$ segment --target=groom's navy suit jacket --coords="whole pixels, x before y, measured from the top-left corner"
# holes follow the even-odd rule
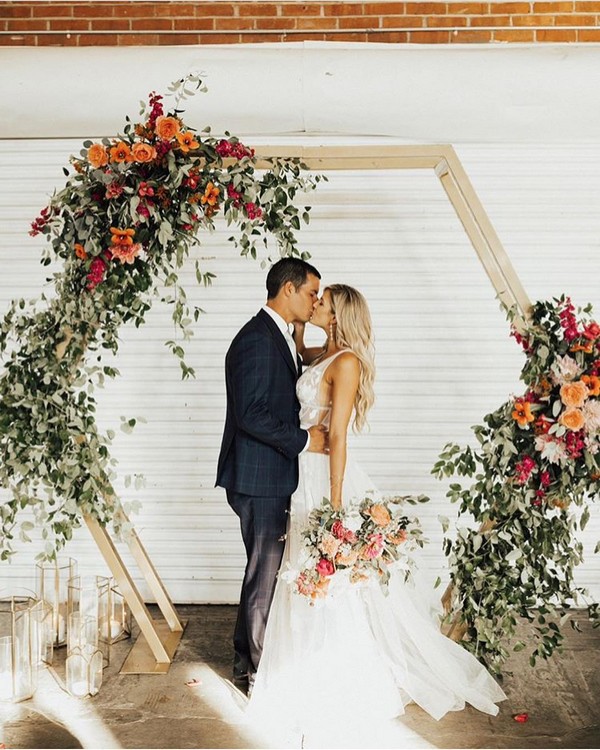
[[[232,342],[226,356],[225,366],[227,401],[226,421],[218,464],[216,484],[229,490],[249,495],[279,497],[292,495],[298,484],[298,456],[307,442],[308,432],[299,428],[299,406],[295,389],[298,373],[286,340],[270,316],[263,309],[241,329]]]

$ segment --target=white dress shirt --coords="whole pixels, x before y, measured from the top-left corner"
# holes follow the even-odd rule
[[[262,308],[272,319],[274,321],[284,337],[288,345],[293,361],[297,369],[297,349],[292,335],[293,327],[292,323],[288,324],[277,312],[267,305],[264,305]],[[308,448],[310,443],[310,435],[309,433],[306,444],[301,453],[305,452]]]

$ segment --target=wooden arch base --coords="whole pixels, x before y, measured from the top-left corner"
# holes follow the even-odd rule
[[[499,300],[507,309],[516,304],[518,313],[513,323],[519,330],[529,313],[531,303],[490,221],[453,148],[449,145],[420,146],[264,147],[257,165],[258,170],[272,167],[265,159],[271,157],[299,157],[309,170],[319,172],[347,170],[432,169],[439,179],[496,292]],[[89,516],[84,519],[88,527],[140,628],[141,634],[124,663],[120,673],[138,674],[167,672],[183,633],[185,625],[179,618],[171,601],[137,534],[133,531],[128,541],[129,547],[138,566],[148,584],[164,618],[160,620],[153,619],[111,539],[106,529]],[[456,641],[462,637],[460,625],[456,621],[448,634]],[[450,604],[451,590],[449,586],[442,599],[447,611]]]

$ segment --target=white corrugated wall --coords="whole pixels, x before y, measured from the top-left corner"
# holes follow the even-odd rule
[[[310,197],[312,224],[301,231],[301,244],[321,271],[324,283],[342,281],[360,287],[370,302],[377,339],[377,403],[372,413],[370,433],[352,440],[352,449],[383,491],[430,494],[432,502],[418,508],[430,542],[420,561],[432,580],[444,568],[438,515],[454,516],[455,510],[445,498],[445,485],[430,477],[430,469],[445,442],[469,440],[469,427],[519,389],[518,376],[523,359],[494,297],[494,292],[436,177],[427,171],[329,173],[330,181]],[[100,394],[99,422],[118,431],[113,453],[119,460],[118,490],[127,498],[142,500],[143,508],[134,523],[175,602],[236,602],[245,559],[236,520],[226,503],[223,490],[212,487],[224,415],[223,356],[234,333],[264,302],[264,271],[258,262],[238,257],[223,226],[215,234],[204,237],[196,252],[204,269],[218,275],[212,289],[196,288],[191,262],[182,275],[193,302],[207,311],[197,324],[194,341],[186,347],[198,379],[181,383],[178,364],[162,343],[174,333],[167,308],[155,307],[144,328],[124,330],[117,365],[123,374]],[[577,304],[592,302],[600,316],[600,146],[462,144],[456,149],[531,299],[569,293]],[[0,140],[0,312],[14,296],[37,296],[46,274],[37,261],[43,239],[28,237],[29,224],[54,187],[63,184],[61,167],[80,147],[79,140]],[[32,586],[35,543],[21,547],[12,564],[0,564],[0,587]],[[600,559],[592,553],[600,531],[600,518],[596,507],[584,536],[587,559],[578,576],[599,597]],[[105,567],[86,530],[82,529],[67,549],[85,571],[103,573]],[[119,415],[147,418],[130,436],[118,432]],[[123,488],[126,474],[144,474],[147,486],[138,491]],[[353,144],[359,140],[329,138],[317,142]],[[392,141],[369,139],[370,144]]]

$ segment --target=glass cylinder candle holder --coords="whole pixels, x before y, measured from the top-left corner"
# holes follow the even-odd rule
[[[65,665],[66,669],[66,683],[67,691],[74,697],[84,697],[97,694],[102,684],[103,670],[103,653],[98,647],[98,623],[95,618],[82,615],[77,612],[69,615],[67,657]]]
[[[34,622],[34,649],[37,656],[37,663],[39,667],[51,666],[53,661],[54,643],[53,610],[50,604],[42,600],[38,600],[32,608],[31,614]]]
[[[102,652],[104,666],[108,666],[110,658],[110,649],[111,637],[110,633],[111,593],[111,580],[105,577],[97,576],[74,576],[68,582],[68,615],[78,614],[83,618],[92,618],[96,623],[98,630],[96,646]]]
[[[131,611],[124,597],[113,580],[111,587],[110,618],[110,641],[111,645],[121,640],[131,637],[132,629],[132,616]]]
[[[38,622],[33,614],[37,601],[32,598],[9,597],[0,600],[0,699],[17,702],[31,698],[35,692],[37,685],[37,674],[39,659],[38,638],[39,640]]]
[[[68,612],[68,580],[77,575],[77,562],[72,558],[58,558],[57,560],[40,562],[36,566],[37,592],[38,598],[48,603],[52,609],[53,646],[66,646],[67,636]]]

